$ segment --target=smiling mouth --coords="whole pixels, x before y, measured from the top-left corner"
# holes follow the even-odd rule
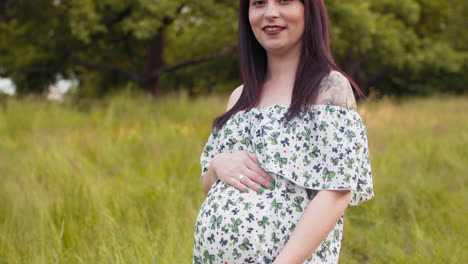
[[[279,31],[285,29],[285,27],[275,26],[267,26],[263,28],[264,31],[269,32],[274,32]]]

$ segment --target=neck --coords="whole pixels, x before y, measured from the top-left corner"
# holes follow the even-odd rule
[[[266,80],[267,82],[281,84],[289,84],[288,86],[292,87],[294,83],[299,62],[300,58],[300,50],[301,49],[297,48],[292,51],[287,53],[280,54],[276,54],[267,52],[267,62],[268,66]]]

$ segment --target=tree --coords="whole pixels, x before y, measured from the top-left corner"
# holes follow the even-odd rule
[[[146,91],[156,94],[161,92],[161,85],[168,89],[191,88],[193,93],[212,90],[215,86],[232,90],[233,82],[239,83],[235,50],[238,6],[237,1],[221,0],[99,0],[0,0],[0,76],[12,78],[21,92],[33,91],[40,92],[59,76],[79,78],[82,92],[102,94],[117,89],[129,81]],[[468,39],[465,29],[465,1],[459,0],[326,0],[333,27],[335,57],[339,65],[365,90],[377,90],[382,93],[405,94],[411,93],[422,94],[438,91],[462,92],[467,90],[467,47]]]
[[[428,80],[432,78],[430,72],[439,72],[443,75],[457,73],[460,78],[462,70],[466,65],[467,51],[465,42],[460,42],[456,45],[456,37],[448,31],[455,30],[461,33],[463,15],[457,9],[464,5],[460,0],[443,1],[431,0],[352,0],[344,1],[332,0],[327,2],[334,25],[334,33],[336,44],[336,54],[341,65],[363,88],[376,87],[383,93],[406,93],[411,92],[407,86],[423,79]],[[461,34],[466,40],[466,33]]]
[[[53,82],[59,73],[65,77],[75,76],[82,82],[88,82],[87,86],[96,88],[101,92],[109,91],[128,81],[132,81],[144,90],[156,94],[161,93],[157,82],[161,75],[184,67],[211,60],[231,52],[234,48],[231,41],[224,41],[230,32],[235,32],[235,24],[226,22],[236,20],[229,19],[235,12],[235,7],[228,1],[206,0],[202,1],[188,0],[141,0],[137,1],[115,0],[85,1],[79,0],[2,0],[0,4],[0,30],[2,37],[0,41],[0,76],[12,78],[19,88],[19,92],[32,91],[40,92]],[[166,36],[172,39],[187,28],[192,29],[187,35],[193,35],[193,41],[186,47],[171,54],[165,52],[168,42]],[[222,31],[222,37],[213,41],[213,34]],[[166,64],[164,55],[167,55],[172,64]],[[183,53],[186,57],[176,55]],[[192,49],[192,54],[186,51]]]

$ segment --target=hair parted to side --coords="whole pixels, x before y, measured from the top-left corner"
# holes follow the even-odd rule
[[[357,92],[360,97],[364,96],[363,92],[353,80],[337,66],[333,58],[330,45],[332,38],[329,19],[324,0],[300,0],[304,5],[304,22],[305,26],[302,41],[301,57],[298,66],[292,95],[291,104],[286,115],[285,122],[289,121],[300,113],[302,105],[307,104],[314,104],[318,95],[320,82],[325,77],[333,70],[340,72],[346,77]],[[257,40],[252,31],[249,20],[249,8],[250,0],[240,0],[238,27],[238,57],[240,70],[244,86],[240,97],[236,103],[231,109],[214,119],[212,127],[216,135],[218,131],[231,116],[241,110],[247,110],[257,105],[260,99],[261,89],[265,80],[267,71],[267,55],[265,50]]]

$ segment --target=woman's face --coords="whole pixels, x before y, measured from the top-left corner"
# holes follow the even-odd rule
[[[249,0],[249,20],[253,33],[260,44],[264,47],[267,52],[278,54],[283,54],[296,49],[300,49],[302,38],[304,31],[304,6],[301,0]]]

